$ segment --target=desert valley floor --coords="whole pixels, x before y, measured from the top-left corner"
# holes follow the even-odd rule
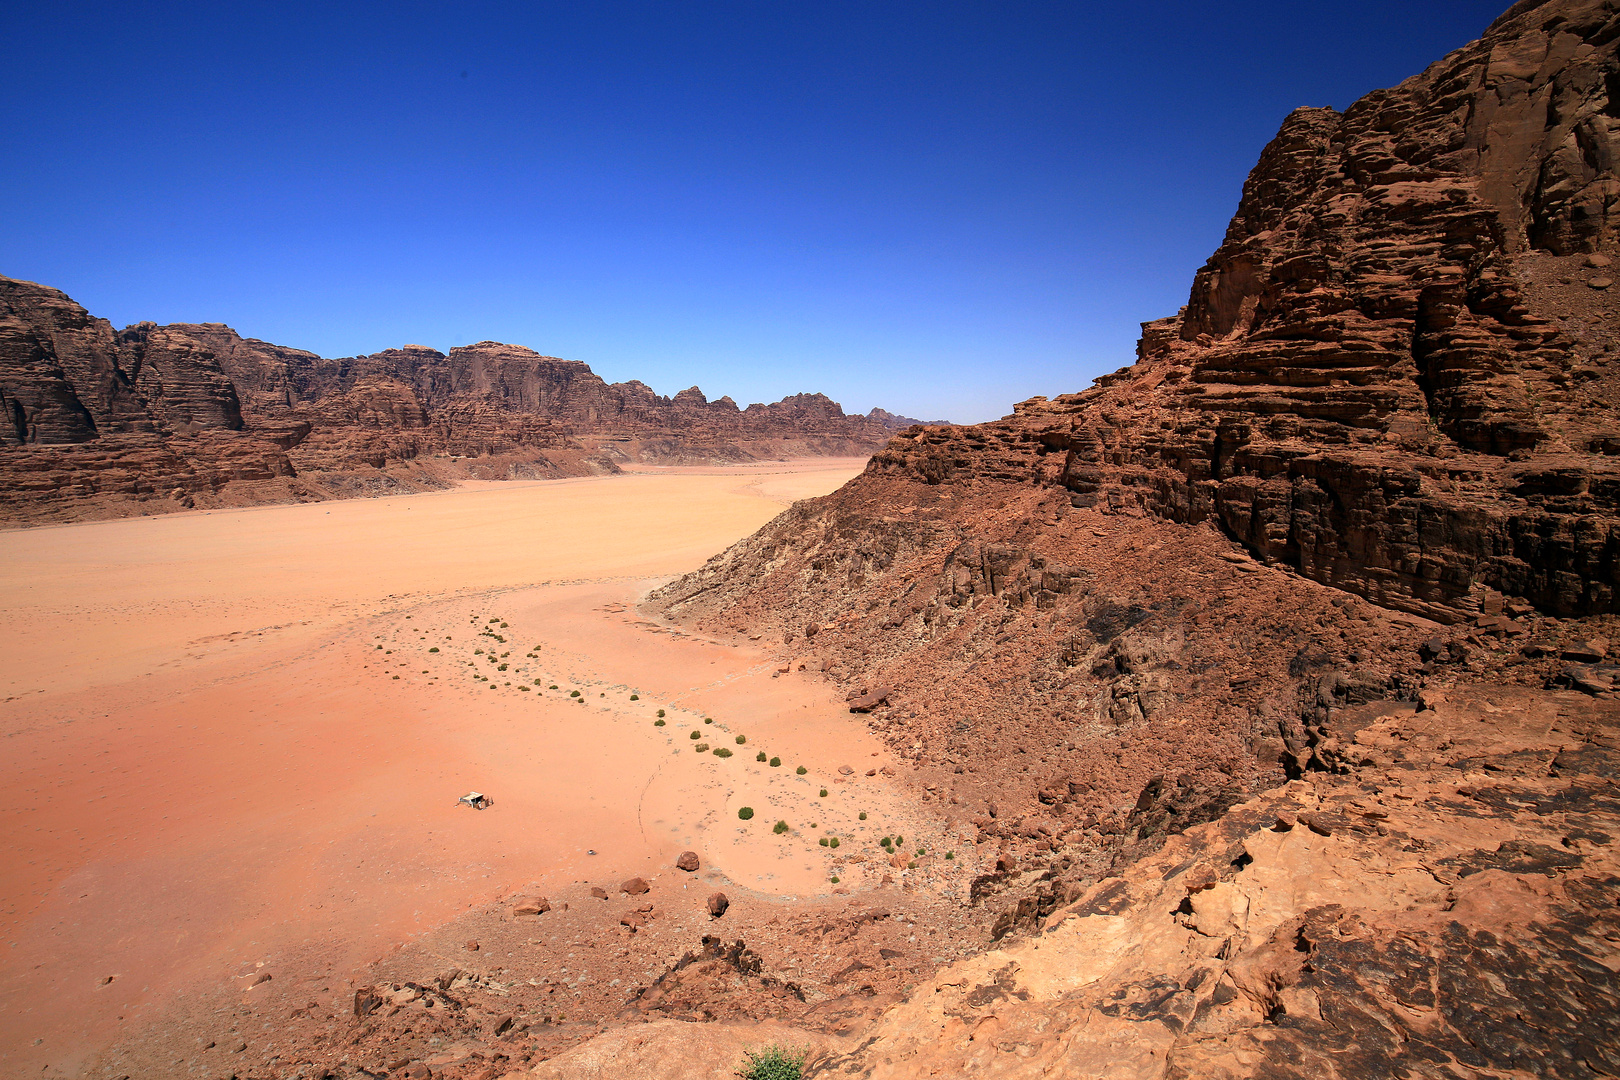
[[[0,603],[8,613],[8,647],[0,657],[0,842],[8,854],[0,868],[0,1071],[8,1075],[124,1075],[107,1048],[137,1046],[169,1016],[223,1009],[240,997],[314,993],[310,1006],[342,1016],[366,966],[474,909],[520,890],[560,897],[639,875],[653,881],[666,924],[661,963],[698,944],[708,920],[701,906],[714,883],[768,901],[807,898],[868,884],[857,865],[835,866],[816,836],[898,830],[947,842],[886,778],[884,748],[815,674],[779,672],[766,641],[710,641],[638,616],[637,596],[758,528],[794,499],[829,492],[859,471],[858,459],[747,467],[655,470],[601,479],[488,483],[427,495],[131,519],[0,533]],[[674,883],[673,858],[687,847],[702,852],[704,873]],[[205,1053],[166,1060],[174,1076],[214,1070]],[[243,1058],[274,1059],[275,1035],[261,1035]],[[496,800],[480,813],[455,802],[473,788]],[[691,753],[693,736],[734,756]],[[160,1037],[147,1054],[175,1053]]]

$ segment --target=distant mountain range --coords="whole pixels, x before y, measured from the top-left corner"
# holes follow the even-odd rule
[[[224,324],[135,324],[119,332],[56,289],[0,276],[0,521],[62,520],[444,488],[463,478],[537,478],[615,472],[621,463],[692,464],[871,454],[916,421],[880,410],[850,416],[822,393],[805,393],[740,409],[728,396],[710,402],[696,386],[666,398],[639,381],[608,384],[582,362],[547,357],[521,346],[486,341],[442,352],[416,345],[341,360],[243,337]]]

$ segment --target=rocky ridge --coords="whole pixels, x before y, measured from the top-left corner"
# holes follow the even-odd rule
[[[1616,670],[1607,657],[1620,583],[1620,301],[1614,293],[1620,6],[1608,0],[1542,0],[1514,5],[1477,41],[1343,111],[1302,108],[1289,116],[1250,176],[1226,237],[1176,316],[1144,324],[1136,362],[1082,392],[1020,403],[1011,417],[978,426],[904,431],[840,492],[795,508],[651,599],[667,615],[712,632],[776,633],[795,659],[828,674],[912,765],[920,795],[1002,852],[974,899],[999,910],[992,934],[1014,940],[1112,886],[1105,906],[1079,912],[1089,940],[1071,948],[1043,938],[943,972],[813,1075],[1606,1075],[1617,1043],[1612,1026],[1573,1043],[1586,1010],[1612,991],[1609,869],[1587,879],[1554,857],[1546,886],[1475,876],[1518,851],[1548,858],[1580,848],[1531,809],[1552,796],[1527,790],[1486,815],[1440,791],[1468,764],[1370,749],[1369,709],[1399,741],[1426,740],[1445,711],[1431,707],[1458,686],[1476,703],[1441,749],[1488,740],[1505,758],[1484,770],[1500,778],[1517,723],[1546,724],[1525,784],[1563,775],[1546,763],[1588,744],[1544,734],[1583,717],[1611,717]],[[1302,900],[1245,947],[1236,938],[1199,955],[1268,957],[1224,989],[1196,970],[1200,894],[1267,863],[1279,888]],[[1382,893],[1394,876],[1393,826],[1347,809],[1416,784],[1471,873],[1473,899],[1431,874],[1423,897]],[[1269,816],[1325,813],[1324,832],[1281,827],[1298,844],[1345,835],[1331,823],[1362,820],[1368,877],[1346,893],[1312,893],[1323,868],[1303,849],[1278,860]],[[1525,972],[1571,964],[1555,994],[1564,1004],[1525,1007],[1516,1032],[1473,1030],[1464,1015],[1523,993]],[[1489,985],[1447,987],[1433,972],[1516,957]],[[1454,1012],[1395,994],[1388,982],[1424,981]],[[1204,858],[1215,877],[1191,890],[1164,885]],[[1440,842],[1402,823],[1406,855]],[[1308,1001],[1276,998],[1279,986],[1309,985]]]
[[[418,345],[339,360],[243,337],[222,324],[136,324],[118,332],[55,289],[0,277],[0,482],[9,496],[0,502],[0,520],[30,522],[439,488],[463,478],[530,478],[611,472],[628,461],[685,464],[829,455],[863,457],[913,421],[882,411],[852,416],[821,394],[802,394],[741,409],[728,397],[710,402],[696,386],[666,398],[638,381],[608,385],[584,363],[546,357],[524,347],[485,341],[440,353]]]

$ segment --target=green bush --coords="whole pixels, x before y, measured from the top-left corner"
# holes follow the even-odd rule
[[[747,739],[745,735],[740,734],[735,737],[735,743],[738,745],[746,745]]]
[[[541,686],[543,681],[539,679],[535,679],[532,684],[535,686]]]
[[[840,882],[840,878],[837,876],[832,876],[829,881],[834,884],[838,884]]]
[[[893,842],[897,845],[903,844],[904,842],[903,837],[896,835]]]
[[[925,855],[927,853],[923,847],[916,848],[915,854],[920,857]]]
[[[859,820],[865,821],[868,817],[867,813],[863,811],[858,814]]]
[[[745,1061],[737,1074],[745,1080],[800,1080],[807,1057],[806,1052],[787,1049],[773,1044],[760,1051],[744,1050]]]
[[[886,836],[879,841],[880,845],[886,849],[891,849],[893,845],[893,842],[891,838]]]
[[[635,694],[631,694],[629,700],[634,701],[639,701],[639,695]]]
[[[666,721],[662,719],[657,719],[654,723],[655,726],[666,726]]]
[[[822,788],[819,793],[819,797],[825,798],[829,795],[828,789]]]
[[[750,820],[754,815],[754,810],[750,807],[745,807],[738,809],[738,817],[742,820]]]
[[[694,740],[698,740],[701,736],[699,731],[694,729],[689,735],[690,739]]]
[[[756,762],[767,762],[767,755],[762,750],[756,754]]]
[[[509,665],[506,663],[502,663],[498,665],[498,671],[504,671],[508,670]]]
[[[555,684],[550,684],[547,689],[556,690],[560,688]]]
[[[914,860],[908,861],[907,868],[909,869],[913,869],[917,868],[918,863]]]
[[[659,709],[657,712],[657,716],[660,718],[664,718],[666,714],[664,709]]]
[[[788,832],[791,827],[783,820],[779,820],[773,828],[773,832],[779,835]]]
[[[485,650],[481,649],[475,649],[475,655],[483,655]],[[379,645],[378,648],[382,648]]]
[[[781,761],[779,757],[772,757],[769,761],[770,767],[780,767]]]
[[[954,851],[948,851],[944,857],[947,860],[954,860]]]
[[[834,836],[829,838],[828,846],[832,848],[836,848],[840,846],[840,841],[838,837]]]
[[[829,847],[829,838],[823,837],[818,840],[819,845],[825,847]]]
[[[430,653],[436,653],[440,652],[439,647],[432,647],[427,651]]]
[[[694,747],[695,751],[701,754],[707,752],[709,748],[708,744],[700,742]]]
[[[808,771],[806,767],[801,765],[802,766],[797,767],[796,772],[799,775],[806,775]]]
[[[582,697],[581,692],[577,690],[570,691],[570,697],[577,698]]]
[[[704,718],[704,725],[710,725],[714,722],[712,718]]]
[[[715,756],[722,758],[728,758],[734,755],[730,749],[723,747],[717,747],[712,751]]]

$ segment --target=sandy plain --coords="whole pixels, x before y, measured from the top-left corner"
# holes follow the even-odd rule
[[[676,852],[693,847],[728,880],[773,896],[813,896],[829,890],[825,853],[812,836],[772,837],[776,818],[855,831],[858,810],[889,819],[904,800],[882,777],[838,776],[840,764],[883,765],[883,749],[826,685],[807,675],[779,676],[771,641],[709,641],[641,618],[636,598],[761,526],[794,500],[831,491],[857,473],[860,460],[824,460],[742,468],[651,470],[612,478],[475,484],[432,495],[197,513],[0,533],[0,600],[7,636],[0,676],[0,1073],[82,1076],[98,1050],[189,995],[250,984],[281,949],[320,947],[336,965],[356,965],[477,905],[515,890],[666,874]],[[495,796],[493,809],[472,812],[454,801],[472,788]],[[695,742],[733,750],[731,758],[693,752]],[[735,812],[745,804],[759,811],[746,827]],[[758,750],[783,759],[781,768],[754,760]]]

